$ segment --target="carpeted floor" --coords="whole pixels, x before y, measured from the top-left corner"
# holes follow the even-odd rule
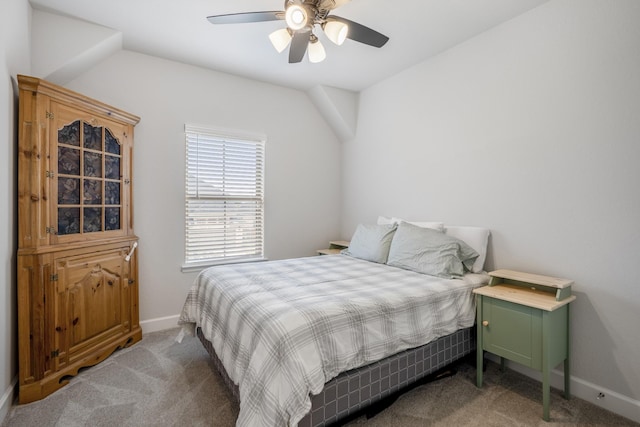
[[[41,401],[12,407],[2,427],[89,426],[234,426],[238,407],[209,360],[206,352],[196,338],[187,338],[180,344],[174,341],[179,330],[172,330],[147,334],[140,343],[115,353],[101,364],[84,370],[65,387]],[[630,421],[576,398],[566,401],[557,390],[552,390],[551,423],[541,421],[541,388],[539,383],[513,371],[500,372],[494,363],[488,363],[483,390],[475,388],[475,366],[463,363],[455,376],[418,387],[400,397],[392,406],[369,420],[363,417],[350,421],[349,426],[405,427],[438,426],[640,426]]]

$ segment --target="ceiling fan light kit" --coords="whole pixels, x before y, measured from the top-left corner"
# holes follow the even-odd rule
[[[326,35],[334,44],[338,45],[342,45],[348,36],[348,25],[342,22],[330,20],[321,25]]]
[[[296,4],[292,4],[287,7],[285,15],[285,20],[289,28],[294,31],[300,30],[308,26],[308,22],[309,14],[305,8],[300,5]]]
[[[309,61],[312,63],[318,63],[323,61],[326,57],[326,52],[321,42],[314,36],[312,40],[309,42],[308,51]]]
[[[289,55],[289,63],[297,63],[302,61],[304,55],[308,52],[310,62],[315,63],[323,61],[326,57],[326,52],[322,44],[313,32],[315,25],[320,26],[329,40],[338,46],[342,45],[347,38],[367,45],[380,48],[389,40],[387,36],[353,21],[333,15],[329,16],[331,11],[350,0],[285,0],[284,11],[249,12],[210,16],[206,18],[213,24],[247,23],[282,20],[286,22],[287,27],[273,32],[268,37],[276,50],[281,54],[290,44]]]
[[[283,28],[272,32],[269,36],[270,40],[272,44],[279,54],[287,48],[291,42],[292,38],[288,28]]]

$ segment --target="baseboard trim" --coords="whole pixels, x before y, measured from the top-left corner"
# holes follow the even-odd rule
[[[179,327],[178,326],[179,315],[172,315],[174,316],[169,316],[141,321],[140,320],[140,325],[142,329],[143,334],[148,333],[160,331],[175,328]]]
[[[636,422],[640,422],[640,402],[629,397],[579,378],[572,375],[570,381],[571,395]],[[542,381],[542,376],[540,372],[526,367],[519,364],[506,361],[506,366],[510,369],[523,374],[538,381]],[[551,375],[551,387],[562,390],[564,387],[564,376],[561,370],[553,369]],[[500,357],[487,353],[484,357],[500,364]],[[601,392],[605,397],[598,397]]]
[[[10,385],[4,393],[0,398],[0,425],[2,425],[4,421],[7,417],[13,403],[15,399],[16,385],[18,380],[16,376],[13,380]]]

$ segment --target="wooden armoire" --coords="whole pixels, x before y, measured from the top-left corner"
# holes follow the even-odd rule
[[[131,345],[142,338],[138,310],[138,289],[137,238],[133,233],[131,179],[132,171],[133,130],[138,117],[40,79],[19,75],[18,219],[17,287],[18,291],[19,403],[26,403],[43,398],[66,384],[80,369],[101,362],[117,349]]]

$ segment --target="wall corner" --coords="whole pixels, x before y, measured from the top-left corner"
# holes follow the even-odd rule
[[[359,93],[322,85],[318,85],[307,91],[308,95],[320,113],[338,137],[341,142],[349,141],[355,137],[357,129],[357,122],[359,103]]]

